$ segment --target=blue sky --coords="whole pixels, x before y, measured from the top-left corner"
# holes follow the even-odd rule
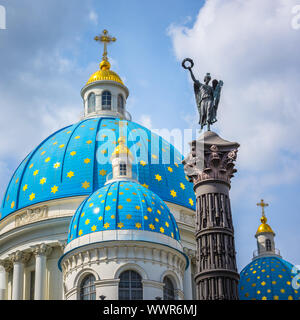
[[[248,263],[256,246],[254,235],[259,224],[260,212],[256,205],[262,197],[271,204],[266,211],[269,222],[276,234],[276,247],[280,249],[284,258],[296,264],[300,264],[299,236],[300,216],[298,210],[300,202],[299,191],[300,182],[299,153],[299,105],[300,97],[299,72],[300,31],[291,27],[291,8],[298,2],[290,0],[284,2],[277,0],[226,1],[214,0],[207,2],[196,0],[135,1],[131,0],[99,1],[68,1],[0,0],[7,12],[7,30],[0,30],[0,100],[1,120],[0,162],[1,196],[17,165],[34,147],[55,130],[77,121],[83,111],[80,90],[92,73],[98,69],[103,48],[92,39],[105,28],[118,40],[108,48],[113,70],[121,76],[130,91],[128,106],[134,120],[153,129],[195,128],[198,120],[191,82],[186,71],[181,68],[181,60],[188,55],[195,60],[195,73],[200,80],[206,72],[211,72],[212,76],[225,81],[219,111],[219,122],[212,128],[224,138],[241,143],[237,163],[238,172],[232,182],[231,196],[236,238],[237,261],[240,269]]]

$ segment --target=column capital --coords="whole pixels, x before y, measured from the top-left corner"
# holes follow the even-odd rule
[[[9,259],[13,264],[18,263],[26,264],[29,260],[31,256],[31,254],[30,252],[17,250],[17,251],[10,254],[9,255]]]
[[[44,243],[39,244],[34,246],[31,246],[33,254],[36,256],[41,255],[46,256],[50,255],[52,251],[52,247]]]
[[[230,186],[231,179],[237,170],[234,167],[234,162],[236,161],[239,144],[235,142],[230,142],[219,137],[215,132],[207,131],[200,137],[190,143],[191,147],[191,151],[182,162],[184,166],[184,170],[190,181],[194,183],[194,186],[204,181],[211,180],[215,182],[219,181],[227,184]]]
[[[0,260],[0,266],[2,266],[5,270],[6,272],[10,272],[8,271],[12,270],[13,266],[12,262],[8,259],[4,259],[6,260]]]

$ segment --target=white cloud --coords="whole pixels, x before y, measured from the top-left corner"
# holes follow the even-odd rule
[[[238,156],[238,165],[240,170],[245,172],[254,173],[255,177],[244,181],[246,190],[251,185],[254,190],[261,180],[260,187],[295,182],[299,177],[298,163],[300,159],[299,149],[300,131],[299,121],[300,115],[300,70],[296,67],[299,63],[300,49],[299,32],[291,28],[291,9],[297,2],[290,0],[266,0],[236,1],[211,0],[206,2],[200,10],[194,25],[190,28],[185,25],[170,25],[168,32],[172,39],[176,57],[180,60],[186,57],[192,57],[195,63],[194,71],[201,82],[206,72],[211,72],[213,78],[222,79],[224,83],[218,114],[219,122],[212,128],[218,131],[223,138],[230,140],[237,140],[241,145]],[[192,109],[190,113],[183,116],[187,120],[195,116]]]
[[[89,18],[91,22],[92,21],[95,25],[98,25],[98,14],[93,10],[91,10],[89,14]]]

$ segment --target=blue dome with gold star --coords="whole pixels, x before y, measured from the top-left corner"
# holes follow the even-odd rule
[[[300,280],[297,284],[296,271],[293,270],[293,265],[281,258],[274,256],[268,257],[261,257],[254,260],[243,269],[240,275],[239,292],[240,300],[300,300],[300,290],[297,290],[300,284]]]
[[[159,196],[136,182],[132,181],[115,181],[105,185],[86,199],[81,204],[74,215],[69,226],[68,243],[82,236],[101,231],[122,230],[148,231],[152,233],[158,233],[179,241],[180,239],[179,231],[175,219],[165,203]]]
[[[142,126],[136,123],[115,118],[100,117],[85,119],[75,124],[59,130],[47,138],[24,159],[13,175],[4,196],[0,212],[0,220],[18,210],[34,204],[55,199],[85,195],[89,195],[103,186],[112,170],[109,159],[116,145],[119,136],[126,136],[128,145],[136,160],[132,168],[134,176],[144,187],[153,191],[162,199],[194,210],[195,197],[191,183],[187,181],[181,162],[184,157],[173,146],[161,137]]]

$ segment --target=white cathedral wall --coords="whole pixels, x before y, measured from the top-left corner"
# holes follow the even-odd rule
[[[68,228],[71,218],[80,204],[85,198],[84,196],[53,200],[37,204],[11,214],[0,222],[0,261],[9,261],[9,255],[19,250],[30,252],[33,246],[44,243],[52,247],[52,252],[47,258],[46,286],[45,299],[64,299],[63,293],[62,274],[58,269],[57,264],[58,260],[62,253],[62,249],[67,238]],[[195,261],[195,254],[196,244],[194,236],[194,211],[181,206],[166,202],[171,211],[174,215],[179,227],[184,252],[188,255],[191,265],[190,269],[185,272],[184,276],[186,280],[184,288],[186,292],[184,298],[192,299],[191,293],[194,289],[193,273]],[[24,282],[23,299],[29,299],[29,293],[30,271],[35,269],[35,259],[33,255],[25,265],[24,272]],[[6,282],[5,299],[11,299],[13,290],[12,277],[12,268],[6,275]],[[152,288],[150,291],[156,292],[161,290],[149,282],[148,286]]]

